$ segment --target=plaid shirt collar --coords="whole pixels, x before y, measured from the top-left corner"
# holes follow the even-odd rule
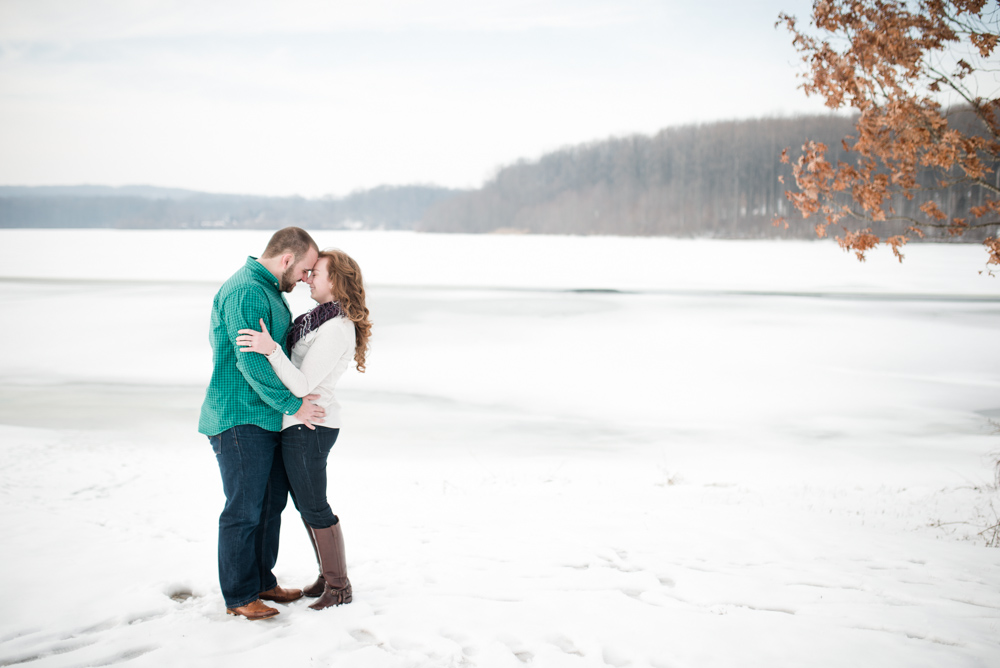
[[[246,266],[249,270],[253,278],[260,282],[272,286],[280,295],[280,284],[278,280],[265,266],[260,263],[256,257],[248,256]]]

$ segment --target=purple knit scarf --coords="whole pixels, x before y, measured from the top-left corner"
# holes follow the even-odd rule
[[[340,315],[342,311],[337,301],[322,303],[310,311],[295,318],[287,336],[287,347],[290,353],[296,343],[309,332],[319,328],[325,322]]]

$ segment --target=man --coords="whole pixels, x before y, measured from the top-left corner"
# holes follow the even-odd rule
[[[259,327],[261,318],[283,348],[292,317],[284,295],[309,276],[318,258],[318,247],[306,231],[291,226],[275,232],[260,258],[249,257],[245,265],[222,285],[213,302],[210,333],[214,370],[201,411],[199,431],[208,436],[220,468],[226,501],[219,523],[219,578],[228,613],[261,620],[279,613],[262,601],[289,602],[302,596],[301,590],[286,590],[278,586],[272,570],[277,558],[281,513],[286,504],[289,486],[280,452],[280,432],[283,415],[294,415],[308,427],[323,421],[324,410],[310,402],[319,395],[296,398],[281,384],[264,355],[241,354],[235,342],[240,329]]]

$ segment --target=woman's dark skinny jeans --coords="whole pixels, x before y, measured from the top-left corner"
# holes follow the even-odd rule
[[[339,428],[316,427],[314,431],[303,425],[294,425],[281,431],[281,455],[290,485],[292,500],[305,522],[315,529],[326,528],[338,523],[338,518],[333,512],[327,500],[327,458],[339,434]]]

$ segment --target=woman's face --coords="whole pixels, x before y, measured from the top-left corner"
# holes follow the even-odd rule
[[[328,258],[322,257],[316,262],[313,272],[306,282],[311,286],[311,296],[317,303],[326,303],[334,300],[332,289],[332,282],[330,281],[327,269],[329,261]]]

